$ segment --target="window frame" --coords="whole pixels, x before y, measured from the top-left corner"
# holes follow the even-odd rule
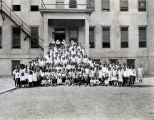
[[[11,46],[12,49],[21,49],[21,31],[19,27],[17,26],[12,26],[11,29],[11,33],[12,31],[11,37],[12,41]],[[13,28],[19,28],[20,32],[20,37],[19,35],[20,39],[20,46],[18,47],[14,47],[13,44],[13,38],[14,40],[13,33]]]
[[[125,8],[121,6],[122,2],[122,0],[120,0],[120,12],[128,12],[129,10],[129,0],[127,0],[127,9],[123,9],[121,8]]]
[[[39,10],[39,5],[31,5],[30,7],[30,11],[33,12],[38,12]],[[32,11],[32,7],[38,7],[38,10],[37,11],[33,10]]]
[[[143,2],[139,0],[138,1],[138,11],[141,12],[146,12],[147,10],[147,0],[146,0]],[[140,4],[142,3],[145,3],[145,8],[144,9],[140,8]]]
[[[12,11],[16,12],[20,12],[21,10],[21,5],[19,4],[16,4],[12,5]],[[19,10],[14,10],[15,8],[13,7],[18,6],[19,6]]]
[[[2,49],[2,45],[3,37],[3,28],[4,27],[0,26],[0,49]]]
[[[30,26],[31,31],[32,29],[32,27],[38,28],[38,37],[34,38],[34,39],[38,38],[38,45],[34,47],[32,47],[32,40],[31,42],[32,37],[30,40],[30,48],[33,49],[38,49],[39,47],[39,25],[34,25]],[[32,36],[32,32],[31,33],[31,38]]]
[[[108,6],[109,8],[107,9],[103,9],[103,0],[101,0],[101,10],[104,12],[109,12],[110,10],[110,4],[110,0],[108,0]]]
[[[76,9],[77,8],[77,0],[69,0],[69,9]],[[71,7],[71,5],[74,5],[75,7]],[[73,2],[75,2],[75,4]],[[71,2],[72,2],[72,3]],[[73,3],[73,4],[72,3]]]
[[[92,28],[93,28],[94,36],[93,35],[94,41],[95,42],[91,42],[90,41],[90,35],[89,36],[89,44],[89,48],[92,49],[96,48],[95,39],[95,26],[89,26],[89,34],[90,34],[90,30]],[[91,43],[93,43],[93,46],[95,47],[91,47],[91,45],[90,47]]]
[[[139,37],[139,48],[147,48],[147,30],[147,26],[140,26],[138,27]],[[143,41],[144,40],[140,40],[140,28],[145,28],[146,33],[145,34],[146,36],[145,37],[146,39]],[[141,45],[140,47],[140,42],[142,42],[142,43],[145,42],[145,46],[143,46]]]
[[[120,45],[122,49],[125,49],[129,48],[129,26],[120,26]],[[127,42],[126,41],[122,41],[122,28],[127,28],[128,37],[126,38],[128,38]],[[125,48],[122,44],[125,43],[127,43],[126,47]]]
[[[111,47],[111,26],[102,26],[102,47],[104,49],[110,49]],[[106,28],[108,29],[109,27],[109,42],[104,42],[104,38],[103,33],[104,35],[104,30],[103,29]],[[104,44],[109,44],[109,47],[104,47]]]

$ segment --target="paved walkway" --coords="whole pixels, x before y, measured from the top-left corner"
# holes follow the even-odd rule
[[[0,94],[11,90],[15,89],[15,87],[13,79],[11,76],[1,76],[0,79]]]

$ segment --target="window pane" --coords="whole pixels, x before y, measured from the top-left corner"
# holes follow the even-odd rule
[[[21,6],[19,5],[13,5],[13,11],[20,11],[21,10]]]
[[[110,7],[110,3],[109,0],[102,0],[102,10],[107,11],[109,11]]]
[[[102,32],[103,36],[103,38],[102,36],[103,40],[102,47],[105,48],[110,48],[110,27],[103,27],[103,34]]]
[[[121,27],[121,48],[128,48],[128,27]]]
[[[89,30],[89,40],[90,48],[95,48],[94,35],[94,27],[90,27]]]
[[[32,5],[31,7],[31,11],[38,11],[39,9],[38,5]]]
[[[12,40],[13,38],[12,44],[12,48],[20,48],[21,47],[20,44],[21,44],[20,35],[21,33],[20,28],[16,27],[13,27],[12,30],[12,35],[13,33],[12,38],[13,36]]]
[[[128,0],[120,0],[120,10],[123,11],[128,11]]]
[[[139,47],[142,48],[147,46],[147,42],[146,44],[147,38],[146,27],[139,27]]]
[[[146,11],[146,0],[138,0],[138,7],[139,11]]]
[[[90,9],[88,8],[93,9],[95,8],[95,0],[87,0],[87,9]]]
[[[2,27],[0,27],[0,48],[2,48]]]
[[[38,27],[31,27],[31,38],[32,36],[31,41],[31,48],[38,48],[39,46],[39,39],[38,41],[39,37]]]

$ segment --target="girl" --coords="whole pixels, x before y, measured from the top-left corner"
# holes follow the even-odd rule
[[[121,68],[119,68],[118,73],[118,81],[119,87],[121,87],[123,83],[123,72]]]
[[[32,83],[33,81],[33,86],[36,86],[37,84],[37,74],[35,69],[32,76],[33,78]]]
[[[34,85],[32,84],[33,78],[33,72],[31,71],[29,71],[28,81],[29,85],[29,87],[32,87]]]
[[[112,73],[112,79],[114,86],[118,86],[117,75],[117,71],[115,67],[114,66]]]

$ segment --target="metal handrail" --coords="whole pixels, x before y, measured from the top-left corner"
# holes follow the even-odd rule
[[[60,3],[56,4],[45,4],[43,0],[41,0],[41,9],[47,9],[46,5],[47,6],[50,6],[63,5],[65,6],[66,5],[66,6],[73,5],[75,4],[65,4]],[[93,8],[90,3],[86,3],[88,4],[76,4],[74,5],[79,6],[77,5],[86,6],[87,9],[93,9]],[[71,9],[71,8],[70,7],[70,9]]]
[[[21,21],[21,17],[20,19],[17,14],[10,9],[8,5],[4,2],[3,1],[3,0],[0,1],[1,3],[1,10],[7,13],[7,14],[10,18],[14,18],[12,19],[16,21],[14,22],[18,22],[16,23],[21,24],[19,26],[24,28],[27,34],[30,34],[32,32],[28,29],[30,29],[28,25],[22,20]]]
[[[12,19],[18,26],[19,27],[22,29],[23,29],[23,30],[31,39],[31,31],[29,26],[19,17],[18,16],[15,12],[12,11],[6,3],[2,0],[0,0],[0,8],[1,12],[4,12],[8,17],[9,15],[10,19]],[[43,39],[39,37],[39,42],[41,45],[39,46],[43,48],[43,44],[44,40]]]

